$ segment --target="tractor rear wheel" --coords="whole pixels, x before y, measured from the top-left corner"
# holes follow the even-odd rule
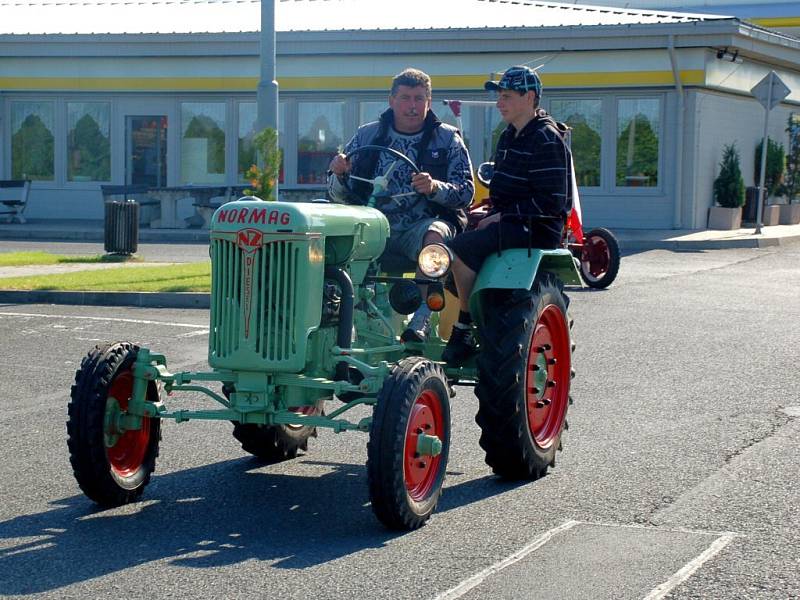
[[[604,228],[595,228],[586,233],[579,257],[581,277],[589,287],[601,289],[608,287],[614,280],[618,273],[620,265],[620,251],[617,239],[610,231]]]
[[[496,474],[509,479],[537,479],[545,475],[548,467],[555,465],[555,453],[561,446],[561,435],[565,428],[567,409],[570,403],[571,355],[570,322],[567,313],[568,300],[563,293],[560,281],[550,273],[536,278],[532,290],[500,291],[480,329],[481,351],[477,359],[478,383],[476,389],[479,405],[476,421],[481,429],[480,445],[484,449],[486,462]]]
[[[316,427],[296,425],[274,425],[244,424],[234,422],[233,436],[241,443],[242,449],[264,462],[272,464],[296,458],[299,451],[308,451],[308,438],[317,436]],[[314,416],[322,414],[325,399],[320,399],[316,405],[296,408],[290,410],[299,414]]]
[[[434,511],[439,499],[445,475],[450,443],[450,411],[448,387],[444,372],[439,365],[421,357],[407,357],[395,365],[380,391],[372,420],[369,439],[367,468],[370,497],[374,513],[383,524],[392,529],[413,530],[422,526]]]
[[[159,451],[160,433],[160,419],[143,417],[141,430],[118,431],[115,419],[127,409],[133,391],[133,377],[132,368],[140,347],[125,341],[96,347],[83,360],[76,374],[68,410],[67,430],[70,460],[76,480],[85,495],[102,506],[117,506],[132,502],[140,497],[152,474]],[[150,381],[147,388],[147,400],[154,402],[158,401],[158,390],[155,382]]]

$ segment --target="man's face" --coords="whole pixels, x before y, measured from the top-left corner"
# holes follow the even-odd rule
[[[400,85],[395,95],[390,95],[389,104],[394,114],[394,128],[401,133],[415,133],[421,130],[431,104],[424,86],[411,87]]]
[[[535,92],[529,91],[522,95],[518,92],[513,90],[498,90],[496,105],[500,113],[503,120],[507,123],[513,123],[518,122],[530,114],[533,109],[533,104],[535,96]]]

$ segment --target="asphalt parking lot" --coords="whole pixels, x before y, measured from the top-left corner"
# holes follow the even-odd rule
[[[0,304],[0,513],[0,595],[51,598],[134,596],[217,598],[664,598],[791,598],[800,596],[800,466],[795,455],[800,435],[797,352],[800,335],[800,244],[776,248],[678,252],[658,250],[626,255],[618,281],[607,291],[571,290],[577,344],[570,426],[555,470],[534,483],[505,483],[492,476],[477,445],[476,397],[464,387],[453,400],[453,439],[444,496],[430,523],[416,533],[398,534],[383,530],[367,505],[365,434],[322,432],[301,458],[265,467],[241,451],[227,423],[165,423],[157,471],[141,503],[99,512],[80,492],[69,469],[64,423],[70,383],[83,354],[101,340],[131,339],[167,355],[173,370],[204,369],[206,364],[207,310]]]

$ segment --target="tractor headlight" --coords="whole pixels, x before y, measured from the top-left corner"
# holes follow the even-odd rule
[[[421,271],[426,277],[433,278],[440,278],[447,274],[450,268],[452,261],[452,254],[450,250],[442,244],[436,243],[425,246],[421,251],[418,257],[418,265]]]

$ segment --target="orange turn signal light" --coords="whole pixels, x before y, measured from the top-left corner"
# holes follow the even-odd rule
[[[441,311],[445,306],[445,299],[444,295],[440,292],[433,292],[427,295],[426,302],[427,306],[433,311]]]

